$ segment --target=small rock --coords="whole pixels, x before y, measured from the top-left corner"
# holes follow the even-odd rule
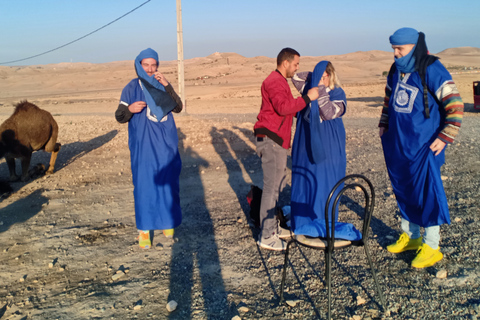
[[[166,306],[167,311],[171,312],[175,311],[178,305],[178,303],[176,301],[172,300],[168,302]]]
[[[456,222],[460,222],[462,219],[459,217],[457,217],[453,220]]]
[[[366,303],[366,300],[360,296],[357,296],[357,306],[361,305]]]
[[[142,305],[138,304],[136,305],[135,305],[133,309],[136,310],[140,310],[142,307]]]
[[[22,276],[19,280],[20,282],[24,282],[26,277],[26,275]]]
[[[441,176],[441,180],[444,181],[450,179],[446,176]]]
[[[237,315],[233,317],[232,320],[241,320],[241,317]]]
[[[419,303],[419,300],[417,299],[410,299],[410,302],[413,304]]]
[[[297,300],[287,300],[286,303],[291,307],[295,307],[297,303]]]
[[[248,312],[249,310],[249,308],[247,307],[243,306],[239,308],[238,311],[244,313]]]
[[[48,265],[49,268],[53,268],[54,264],[53,262],[50,262]]]
[[[440,270],[436,273],[436,278],[443,279],[447,278],[447,271],[444,269]]]
[[[117,280],[124,276],[125,274],[124,272],[120,270],[121,271],[120,273],[116,273],[116,274],[112,276],[112,280],[116,281]]]
[[[353,320],[361,320],[361,316],[357,315],[355,315],[351,318],[353,318]]]
[[[238,223],[242,223],[244,221],[242,219],[238,219],[237,222]]]
[[[379,313],[379,310],[375,309],[370,309],[366,311],[372,315],[372,317],[373,317],[377,318]]]
[[[393,240],[395,239],[395,237],[388,235],[387,234],[386,239]]]

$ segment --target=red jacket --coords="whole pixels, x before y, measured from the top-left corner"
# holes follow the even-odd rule
[[[295,99],[292,94],[291,90],[286,78],[277,70],[269,75],[263,82],[261,87],[262,101],[261,110],[257,117],[258,120],[253,128],[256,136],[261,135],[265,135],[286,149],[290,148],[291,134],[291,128],[293,120],[293,116],[309,104],[310,100],[307,95]]]

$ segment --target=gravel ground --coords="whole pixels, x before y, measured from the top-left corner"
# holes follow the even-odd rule
[[[259,232],[248,223],[249,208],[245,197],[252,184],[260,185],[262,180],[260,159],[256,156],[251,136],[255,114],[221,115],[181,115],[177,117],[182,160],[181,189],[184,222],[176,231],[175,242],[158,235],[154,239],[154,249],[146,251],[138,249],[133,213],[133,201],[126,127],[116,123],[111,115],[99,115],[95,117],[56,115],[63,132],[63,148],[59,156],[56,174],[29,182],[13,184],[14,192],[0,203],[0,265],[0,319],[232,319],[235,315],[245,319],[325,319],[327,310],[323,252],[294,247],[290,257],[285,297],[296,306],[279,305],[279,293],[284,254],[259,249],[254,241]],[[467,113],[457,142],[448,149],[443,174],[453,224],[441,228],[441,245],[445,258],[434,267],[418,270],[409,267],[415,252],[392,255],[384,248],[398,237],[400,231],[395,200],[389,182],[378,137],[376,116],[348,116],[344,120],[347,131],[347,172],[363,174],[371,180],[376,190],[376,204],[369,243],[381,288],[387,300],[384,313],[380,309],[372,278],[361,248],[353,247],[334,253],[332,277],[333,319],[476,319],[479,313],[480,253],[477,248],[480,211],[478,207],[480,150],[478,146],[480,119],[478,113]],[[348,194],[349,199],[342,203],[341,212],[358,223],[359,208],[355,194]],[[179,303],[176,311],[169,313],[165,306],[171,299]],[[47,154],[35,153],[33,162],[48,162]],[[282,206],[288,204],[289,190],[287,186],[281,197]],[[0,177],[8,176],[5,162],[0,164]],[[447,278],[436,277],[439,271],[446,271]]]

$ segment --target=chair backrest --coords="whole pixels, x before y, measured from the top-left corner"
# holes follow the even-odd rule
[[[360,245],[363,245],[368,238],[369,231],[369,227],[375,204],[375,194],[373,186],[369,179],[362,175],[358,174],[352,174],[340,179],[332,189],[327,199],[325,210],[325,220],[327,240],[327,246],[333,250],[333,243],[335,239],[335,211],[339,203],[339,201],[342,196],[347,190],[359,188],[363,191],[365,200],[364,211],[364,216],[362,232],[362,239]],[[342,189],[338,192],[338,190],[344,183],[351,179],[356,179],[356,181],[344,185]],[[359,179],[364,180],[364,184],[358,182]],[[369,189],[368,192],[364,185],[366,183]],[[333,204],[331,207],[330,205],[333,199]],[[329,220],[331,223],[331,227],[329,227]]]

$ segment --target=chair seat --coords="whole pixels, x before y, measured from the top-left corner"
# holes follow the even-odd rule
[[[326,239],[315,237],[310,237],[303,235],[295,235],[295,240],[300,243],[311,247],[324,249],[327,247],[327,243]],[[338,248],[345,247],[352,245],[352,241],[345,240],[341,239],[336,239],[334,242],[334,248]]]

